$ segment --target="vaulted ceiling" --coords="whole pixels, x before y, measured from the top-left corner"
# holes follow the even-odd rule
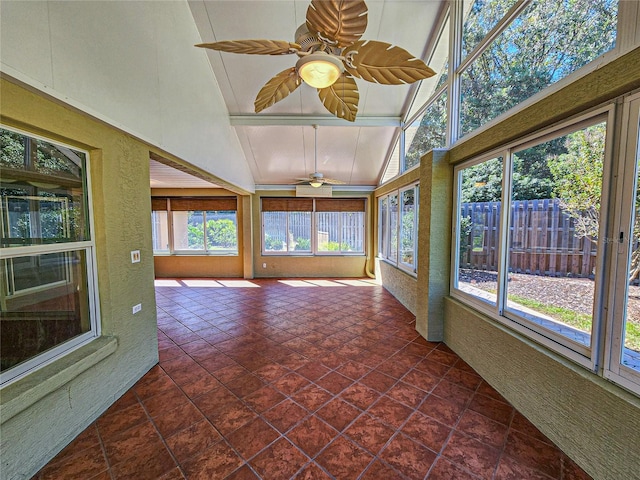
[[[206,50],[217,84],[211,84],[212,89],[219,88],[229,112],[231,124],[236,132],[256,185],[291,185],[299,177],[306,177],[314,171],[314,124],[319,125],[317,132],[317,169],[326,176],[344,181],[351,185],[377,185],[403,118],[410,105],[418,84],[392,86],[376,84],[357,79],[360,100],[357,118],[353,123],[336,118],[324,109],[315,89],[304,84],[289,96],[258,114],[254,113],[254,100],[263,85],[276,74],[295,65],[297,55],[264,56],[260,55],[242,55]],[[309,0],[189,0],[190,9],[203,43],[227,40],[250,39],[265,39],[293,41],[296,29],[305,22]],[[368,26],[362,38],[387,42],[404,48],[417,57],[426,59],[438,27],[437,23],[446,2],[433,0],[368,0]]]

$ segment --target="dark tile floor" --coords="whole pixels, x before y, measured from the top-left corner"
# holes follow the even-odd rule
[[[279,479],[532,479],[584,479],[589,477],[444,344],[427,342],[415,332],[415,318],[384,289],[366,280],[217,280],[161,280],[156,282],[160,363],[37,474],[36,479]]]

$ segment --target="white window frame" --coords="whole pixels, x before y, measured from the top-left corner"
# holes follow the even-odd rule
[[[605,215],[609,208],[612,155],[615,109],[611,104],[578,116],[478,157],[454,167],[454,204],[451,267],[452,271],[450,287],[451,296],[490,316],[494,320],[530,338],[561,355],[595,372],[599,369],[601,353],[601,330],[604,312],[603,286],[608,274],[605,265],[605,259],[609,247],[607,242],[598,242],[594,299],[594,311],[592,319],[591,344],[590,348],[585,348],[565,337],[536,326],[534,322],[506,308],[507,255],[508,249],[509,216],[511,189],[511,169],[513,153],[580,129],[607,120],[607,130],[602,185],[601,212]],[[456,286],[459,258],[459,236],[461,172],[465,169],[499,156],[503,157],[503,172],[500,234],[497,304],[493,305],[460,289]],[[607,238],[607,222],[601,221],[599,238]]]
[[[450,0],[448,11],[441,16],[442,26],[449,20],[449,64],[448,77],[445,84],[447,89],[447,148],[467,141],[487,130],[496,124],[546,97],[551,95],[580,78],[598,69],[637,47],[636,23],[640,8],[638,2],[620,0],[618,6],[618,18],[615,47],[558,81],[544,88],[537,93],[474,130],[460,137],[460,113],[461,75],[471,62],[484,52],[493,39],[502,33],[533,0],[518,0],[474,48],[462,59],[462,39],[464,23],[464,5],[462,0]],[[404,144],[405,128],[409,128],[414,120],[433,102],[445,87],[441,86],[433,91],[426,101],[417,109],[409,109],[402,123],[399,143]],[[400,149],[398,163],[400,167],[397,174],[390,177],[384,174],[380,183],[384,183],[404,173],[404,149]],[[392,153],[390,150],[386,163],[389,168]]]
[[[64,342],[11,368],[0,374],[0,387],[4,387],[51,363],[89,343],[101,335],[101,328],[99,304],[95,244],[90,164],[91,160],[88,151],[77,147],[59,142],[15,128],[0,124],[0,128],[31,138],[83,153],[86,159],[83,172],[85,183],[88,221],[89,229],[89,240],[73,242],[0,248],[0,257],[7,259],[25,256],[81,251],[85,251],[88,305],[90,330]]]
[[[287,237],[286,246],[286,250],[277,251],[265,250],[265,224],[264,211],[260,210],[261,226],[261,254],[265,256],[337,256],[343,257],[352,256],[366,256],[367,252],[367,227],[366,223],[367,215],[367,199],[363,198],[365,202],[365,208],[363,212],[355,212],[362,213],[362,227],[363,249],[361,252],[343,252],[342,250],[334,251],[318,251],[318,227],[317,216],[316,205],[315,198],[313,198],[312,210],[304,212],[311,212],[311,221],[310,226],[311,242],[310,250],[299,251],[293,250],[289,250],[289,240]],[[281,213],[286,213],[287,231],[289,230],[289,215],[292,211],[285,211]],[[342,226],[342,216],[340,216],[340,223]],[[343,197],[346,201],[349,197]],[[338,213],[349,213],[347,212],[335,212]]]
[[[378,212],[378,257],[388,263],[391,264],[413,276],[417,276],[418,262],[419,194],[419,182],[413,182],[398,189],[386,193],[376,198],[379,207]],[[402,221],[402,193],[412,189],[414,190],[414,221],[413,225],[414,231],[414,264],[411,265],[401,261]],[[390,208],[390,199],[395,196],[397,199],[396,225],[395,232],[391,228],[391,218],[393,213]],[[394,233],[397,239],[397,251],[392,256],[391,247],[391,240]],[[382,220],[382,205],[384,202],[387,206],[387,215],[384,223]]]
[[[637,174],[636,170],[640,153],[639,129],[640,117],[640,92],[626,97],[622,109],[621,129],[623,142],[620,147],[617,177],[623,180],[616,192],[616,204],[620,213],[614,219],[612,240],[615,245],[612,249],[611,274],[615,282],[608,304],[608,314],[606,318],[606,336],[603,374],[605,378],[630,390],[640,394],[640,371],[629,368],[622,363],[623,333],[625,328],[627,291],[628,285],[627,276],[631,253],[629,237],[633,227],[634,215],[634,203],[637,190]],[[629,173],[635,172],[636,176]]]

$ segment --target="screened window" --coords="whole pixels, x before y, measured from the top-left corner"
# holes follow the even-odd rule
[[[154,253],[159,254],[181,253],[219,255],[238,255],[237,199],[233,198],[219,197],[210,197],[206,198],[152,198],[152,233]]]
[[[97,334],[97,315],[93,289],[94,281],[90,276],[93,269],[93,243],[89,226],[89,192],[87,186],[87,156],[84,152],[0,127],[0,257],[0,309],[1,313],[0,380],[3,384],[17,378],[44,363],[94,338]]]
[[[364,254],[365,250],[364,236],[365,208],[365,199],[262,198],[263,254],[316,254],[335,255]]]

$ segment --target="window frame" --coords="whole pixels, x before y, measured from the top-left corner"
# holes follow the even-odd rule
[[[4,124],[0,124],[0,128],[33,139],[45,142],[85,154],[85,160],[83,168],[83,181],[85,192],[88,233],[89,240],[10,247],[0,247],[0,257],[6,260],[19,257],[83,251],[85,256],[84,265],[86,269],[87,306],[88,310],[90,330],[65,341],[0,373],[0,389],[7,386],[35,371],[53,363],[68,354],[93,341],[101,335],[101,325],[97,271],[97,264],[91,178],[91,158],[88,150],[58,141]]]
[[[413,276],[417,276],[418,266],[418,248],[419,218],[419,205],[420,185],[418,181],[403,186],[395,190],[390,191],[376,198],[379,207],[378,212],[378,249],[377,256],[382,260],[404,271]],[[401,261],[402,221],[402,214],[401,216],[402,205],[401,201],[403,193],[413,189],[414,193],[413,252],[414,263],[410,264]],[[392,229],[392,212],[390,206],[392,197],[397,198],[397,210],[395,214],[396,229]],[[392,254],[392,242],[394,235],[396,239],[396,248],[395,255]],[[384,222],[382,216],[383,211],[381,207],[384,202],[387,207]]]
[[[622,239],[615,235],[624,232],[628,235],[633,230],[634,212],[633,204],[639,187],[637,178],[640,173],[638,162],[640,155],[640,91],[626,97],[622,106],[621,139],[617,177],[622,180],[616,192],[615,204],[619,213],[613,218],[612,238],[618,245],[611,251],[611,277],[615,283],[607,305],[609,314],[605,317],[606,323],[603,370],[604,377],[617,384],[640,395],[640,371],[628,367],[622,363],[626,317],[626,306],[628,282],[627,278],[631,255],[630,238]],[[628,175],[632,170],[637,175]]]
[[[310,225],[310,250],[291,250],[289,247],[289,239],[287,237],[285,250],[276,251],[266,250],[265,245],[265,218],[264,214],[268,212],[262,209],[262,201],[266,199],[275,199],[279,198],[286,199],[304,198],[302,197],[273,197],[265,196],[260,199],[261,206],[260,211],[261,233],[261,255],[266,256],[328,257],[335,256],[345,257],[362,256],[366,256],[368,248],[367,243],[367,216],[368,202],[366,197],[333,197],[334,200],[362,200],[364,204],[363,210],[354,212],[335,210],[329,210],[320,212],[316,208],[316,198],[311,198],[312,201],[311,210],[303,210],[311,214]],[[339,250],[335,251],[318,251],[318,225],[317,214],[326,212],[331,212],[340,213],[340,224],[342,227],[342,213],[362,213],[362,232],[363,248],[362,252],[352,252]],[[288,231],[289,220],[290,214],[300,210],[293,210],[289,211],[283,210],[276,212],[286,213],[287,231]],[[318,200],[325,200],[319,197]]]
[[[452,230],[452,245],[450,291],[451,296],[478,310],[504,326],[519,333],[594,372],[600,367],[602,342],[601,337],[605,309],[604,296],[605,281],[610,274],[605,263],[610,247],[607,241],[598,243],[597,252],[591,336],[591,346],[587,349],[581,348],[565,337],[536,326],[534,322],[506,308],[507,256],[508,256],[509,212],[511,207],[512,167],[514,152],[557,138],[603,121],[607,121],[607,128],[602,183],[601,210],[603,217],[610,208],[613,154],[612,150],[615,132],[615,105],[611,103],[576,116],[550,127],[504,145],[492,151],[454,166],[454,206]],[[497,299],[495,306],[459,289],[456,285],[459,269],[459,240],[461,180],[463,170],[490,160],[499,156],[503,157],[503,171],[501,205],[501,219],[498,252],[499,258]],[[608,222],[604,221],[599,224],[599,238],[610,238]]]
[[[530,97],[464,135],[460,135],[461,76],[470,64],[486,50],[493,40],[509,27],[522,11],[532,4],[534,0],[518,0],[506,11],[504,15],[463,58],[462,46],[465,6],[461,0],[450,0],[440,18],[441,30],[438,35],[442,35],[448,21],[449,49],[447,81],[439,87],[434,86],[434,90],[420,106],[411,105],[402,121],[398,143],[404,145],[405,130],[433,103],[442,92],[443,88],[447,88],[447,117],[446,148],[465,142],[480,134],[505,119],[563,88],[567,85],[625,54],[636,46],[635,33],[635,19],[640,8],[635,2],[619,1],[615,43],[614,47],[557,81],[547,86]],[[397,153],[401,157],[396,161],[397,173],[389,169],[393,165],[391,149],[387,155],[385,172],[379,183],[384,184],[405,172],[404,148]],[[437,41],[433,41],[431,54],[435,53]],[[421,86],[426,83],[423,79]]]
[[[159,212],[166,212],[167,222],[168,250],[159,250],[153,249],[153,256],[215,256],[220,257],[240,255],[240,237],[238,215],[238,201],[237,197],[221,197],[212,196],[208,197],[152,197],[152,208],[151,212],[152,236],[156,229],[154,221],[154,213]],[[231,212],[235,212],[236,247],[235,252],[230,251],[218,252],[209,249],[207,243],[207,212]],[[203,249],[184,249],[176,248],[175,234],[175,223],[174,212],[202,212],[203,216]],[[180,202],[197,201],[214,201],[217,199],[232,200],[236,202],[236,210],[188,210],[181,209],[177,210],[173,210],[171,204],[172,200]],[[153,205],[154,201],[166,201],[165,209],[156,209]],[[152,238],[152,244],[155,245],[155,238]]]

